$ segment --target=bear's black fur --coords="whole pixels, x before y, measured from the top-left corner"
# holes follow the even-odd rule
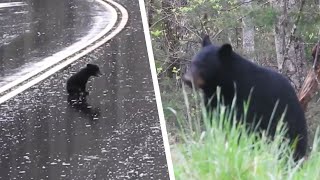
[[[214,97],[217,86],[221,87],[221,94],[226,105],[231,105],[233,99],[236,92],[236,104],[240,113],[243,112],[243,103],[248,100],[250,93],[252,89],[250,104],[246,121],[251,124],[256,124],[257,120],[260,120],[259,128],[264,130],[268,129],[269,122],[271,121],[269,132],[272,137],[275,132],[277,123],[286,109],[284,121],[287,125],[288,131],[288,135],[292,142],[298,138],[294,156],[296,160],[305,156],[307,148],[307,127],[304,113],[301,107],[295,92],[288,80],[283,76],[277,72],[257,65],[245,59],[233,51],[231,45],[225,44],[220,47],[211,44],[209,36],[205,36],[202,43],[202,49],[193,57],[189,70],[184,74],[183,79],[190,87],[193,81],[194,87],[202,89],[205,97],[205,103],[212,99],[209,107],[214,108],[217,101]],[[272,121],[270,119],[271,115],[278,100],[279,101]]]
[[[74,98],[78,98],[81,96],[85,97],[88,93],[86,90],[86,84],[88,80],[91,76],[98,76],[101,74],[100,70],[98,66],[93,64],[87,64],[87,66],[75,74],[70,77],[67,81],[67,91],[70,97],[74,99]]]

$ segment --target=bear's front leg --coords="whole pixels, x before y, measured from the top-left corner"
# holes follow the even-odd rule
[[[86,96],[90,94],[88,93],[90,92],[86,91],[86,86],[82,86],[81,89],[81,93],[82,91],[83,96]]]

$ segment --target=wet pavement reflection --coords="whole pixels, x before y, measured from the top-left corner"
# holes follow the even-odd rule
[[[0,123],[1,127],[0,136],[0,179],[139,179],[169,179],[168,174],[164,149],[150,69],[142,26],[138,1],[123,0],[119,3],[125,6],[129,14],[129,21],[125,29],[110,41],[70,66],[8,101],[0,105]],[[91,79],[87,85],[88,94],[86,104],[70,105],[67,100],[66,79],[88,63],[98,64],[103,74],[101,77]]]
[[[43,59],[56,53],[78,41],[84,37],[87,39],[94,36],[109,23],[109,14],[104,7],[96,1],[88,0],[23,0],[25,1],[10,3],[1,1],[0,7],[0,84],[1,86],[31,71],[42,64],[35,64],[42,61]],[[1,4],[5,5],[1,9]]]

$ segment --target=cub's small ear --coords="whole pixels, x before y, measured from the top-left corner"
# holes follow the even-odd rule
[[[212,44],[210,39],[209,35],[205,35],[203,38],[202,43],[202,47],[204,47]]]
[[[93,67],[95,65],[91,64],[87,64],[87,67]]]
[[[221,46],[219,50],[219,56],[221,57],[225,57],[223,58],[229,57],[232,53],[233,49],[232,51],[232,46],[229,44],[225,44]]]

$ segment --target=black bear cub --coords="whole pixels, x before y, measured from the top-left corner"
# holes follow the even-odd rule
[[[87,66],[75,74],[70,77],[67,81],[67,91],[70,97],[73,98],[85,97],[88,93],[86,90],[86,84],[88,80],[91,76],[95,76],[97,77],[102,74],[101,73],[100,70],[98,66],[93,64],[87,64]]]
[[[305,156],[307,148],[307,127],[304,113],[301,107],[295,92],[288,80],[283,76],[277,72],[257,65],[242,57],[233,51],[231,45],[227,44],[220,46],[216,46],[211,43],[209,36],[205,36],[202,43],[202,49],[193,57],[189,70],[184,74],[183,78],[184,82],[190,86],[193,85],[203,91],[206,103],[210,102],[208,107],[213,108],[216,106],[215,92],[218,85],[221,89],[221,94],[226,105],[230,105],[236,93],[236,106],[240,113],[243,112],[244,101],[247,101],[252,90],[250,103],[248,112],[246,122],[253,125],[259,122],[259,126],[260,130],[267,130],[270,122],[269,132],[272,137],[275,133],[276,127],[283,113],[285,112],[284,122],[287,124],[288,132],[288,136],[292,142],[297,141],[294,157],[297,160]],[[277,103],[277,107],[274,113],[273,119],[270,119],[276,105]]]

